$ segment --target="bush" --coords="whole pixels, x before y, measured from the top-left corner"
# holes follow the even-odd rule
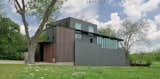
[[[135,54],[131,54],[129,58],[130,58],[131,63],[142,64],[148,64],[153,62],[154,61],[160,61],[160,52],[158,51],[154,52],[145,53],[143,52]]]

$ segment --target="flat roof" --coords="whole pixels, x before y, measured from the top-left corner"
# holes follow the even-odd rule
[[[51,22],[46,25],[55,25],[63,22],[67,20],[72,20],[70,19],[78,21],[92,25],[95,27],[97,27],[97,25],[87,21],[81,20],[76,18],[70,17],[66,17],[68,18],[61,19],[54,22]]]
[[[69,27],[65,27],[65,28],[69,28],[75,30],[75,31],[79,31],[84,33],[91,34],[102,37],[116,40],[121,41],[122,41],[124,40],[116,37],[108,36],[96,33],[94,33],[82,30],[78,30],[74,28]],[[58,23],[60,23],[68,19],[72,19],[76,20],[90,24],[91,24],[97,27],[97,25],[93,24],[89,22],[88,22],[78,19],[72,17],[68,17],[54,22],[53,22],[46,24],[50,26],[55,25]],[[60,26],[58,25],[56,26],[62,27],[64,26]]]

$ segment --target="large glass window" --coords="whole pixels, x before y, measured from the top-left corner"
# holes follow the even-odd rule
[[[119,45],[117,40],[109,39],[110,38],[97,37],[97,45],[101,47],[101,48],[105,48],[116,49],[120,46],[117,45]]]
[[[110,48],[113,49],[114,47],[114,41],[112,40],[110,40]]]
[[[88,31],[90,32],[94,32],[94,27],[92,26],[88,26]]]
[[[117,40],[115,40],[115,49],[119,48],[118,47],[117,44],[118,46]]]
[[[81,30],[81,24],[79,23],[75,23],[75,29],[80,30]]]

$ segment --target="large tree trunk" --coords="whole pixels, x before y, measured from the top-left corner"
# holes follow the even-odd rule
[[[25,0],[22,0],[21,4],[23,5],[21,6],[19,1],[17,0],[15,0],[15,7],[18,13],[21,15],[22,19],[25,29],[26,36],[27,40],[28,52],[26,57],[25,55],[25,63],[28,64],[34,64],[35,62],[35,56],[36,46],[38,42],[39,38],[40,35],[44,27],[47,22],[50,15],[51,15],[54,8],[55,3],[56,5],[57,0],[52,0],[48,6],[47,6],[42,18],[37,30],[35,34],[32,38],[30,38],[28,28],[28,23],[26,19],[26,9],[27,7],[25,5]]]
[[[130,63],[129,56],[129,52],[130,51],[126,50],[125,51],[126,62],[126,66],[127,64],[129,67]]]
[[[29,40],[28,48],[28,52],[26,60],[26,64],[35,64],[35,55],[37,42],[32,40],[30,42]]]

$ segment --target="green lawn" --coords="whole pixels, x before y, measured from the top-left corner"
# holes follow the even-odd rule
[[[0,79],[160,79],[160,63],[156,62],[150,67],[101,67],[103,66],[99,67],[95,66],[94,67],[80,66],[67,66],[43,65],[38,66],[36,65],[0,65]]]

